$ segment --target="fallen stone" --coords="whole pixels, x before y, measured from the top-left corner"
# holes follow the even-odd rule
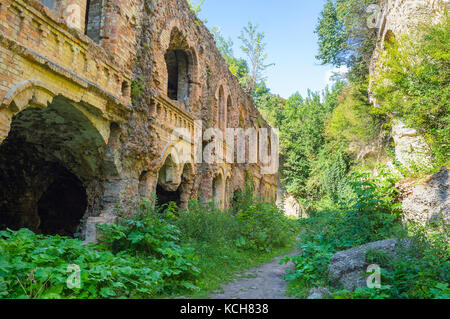
[[[387,240],[373,242],[362,246],[339,252],[332,256],[329,266],[329,281],[331,286],[337,288],[343,287],[351,292],[356,288],[361,287],[365,287],[367,283],[367,276],[363,276],[367,271],[369,265],[366,261],[366,252],[369,250],[374,250],[386,253],[394,257],[400,247],[406,247],[411,244],[410,240],[387,239]]]
[[[307,299],[325,299],[326,297],[331,295],[331,293],[328,289],[323,287],[318,287],[320,288],[314,288],[310,290],[309,295]]]

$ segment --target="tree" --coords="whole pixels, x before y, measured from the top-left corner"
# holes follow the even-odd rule
[[[264,43],[264,33],[258,31],[258,26],[249,22],[248,25],[244,27],[239,38],[242,42],[241,49],[247,55],[249,67],[249,73],[246,79],[246,86],[245,88],[248,93],[254,93],[255,89],[265,80],[264,73],[267,68],[274,64],[265,64],[267,57],[265,50],[266,48],[266,43]]]
[[[317,179],[313,174],[313,169],[319,159],[319,155],[326,146],[326,140],[324,134],[326,120],[331,114],[338,103],[338,96],[342,91],[344,83],[337,83],[331,91],[327,89],[324,93],[322,99],[319,93],[308,92],[308,96],[304,98],[297,93],[290,97],[283,110],[283,116],[281,117],[280,134],[281,158],[282,167],[281,174],[283,183],[285,183],[287,191],[299,199],[311,199],[318,191],[319,186],[314,186],[314,190],[309,186],[312,179]],[[330,158],[330,152],[328,154]]]
[[[192,0],[187,0],[189,6],[194,13],[198,16],[202,9],[203,8],[201,8],[204,3],[205,0],[199,0],[198,3],[197,3]]]
[[[248,67],[247,62],[243,59],[239,59],[234,56],[233,47],[234,44],[231,38],[225,39],[221,33],[219,28],[216,27],[211,29],[211,31],[215,39],[217,48],[228,64],[230,70],[232,74],[236,76],[243,87],[245,86],[245,82],[248,75]]]
[[[368,6],[373,0],[327,0],[323,10],[319,19],[319,23],[315,31],[318,36],[319,52],[316,58],[324,64],[331,64],[338,67],[344,65],[348,66],[350,70],[349,77],[354,80],[364,79],[368,73],[368,66],[372,56],[376,41],[377,33],[377,28],[370,28],[367,22],[369,14],[367,11]]]

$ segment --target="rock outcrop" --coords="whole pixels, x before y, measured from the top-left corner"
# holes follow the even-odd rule
[[[432,160],[430,155],[431,151],[430,147],[425,142],[423,137],[419,135],[415,129],[406,127],[404,123],[399,120],[395,120],[392,129],[392,135],[395,145],[395,157],[397,161],[407,168],[414,167],[430,167]]]
[[[404,222],[415,222],[423,225],[438,220],[443,220],[448,223],[449,222],[450,208],[450,165],[442,168],[439,172],[421,181],[406,180],[399,183],[397,185],[403,197],[402,205]]]
[[[406,247],[410,245],[410,241],[408,240],[388,239],[388,240],[373,242],[362,246],[339,252],[332,256],[329,266],[329,279],[330,285],[336,288],[344,287],[346,289],[351,291],[359,287],[365,287],[367,283],[367,279],[364,275],[367,271],[369,264],[366,260],[366,253],[370,250],[374,250],[386,253],[394,257],[400,247]]]

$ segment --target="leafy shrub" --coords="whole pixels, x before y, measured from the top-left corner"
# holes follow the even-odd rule
[[[295,229],[292,222],[284,216],[284,214],[274,205],[270,203],[256,202],[245,210],[241,209],[234,213],[240,224],[240,236],[236,242],[239,247],[261,251],[269,252],[276,248],[288,246],[295,239]]]
[[[126,254],[116,255],[109,251],[104,251],[83,245],[81,241],[57,236],[47,236],[37,235],[25,228],[16,232],[10,231],[0,231],[0,286],[0,295],[7,298],[116,298],[155,297],[162,287],[163,273],[155,269],[160,269],[157,260],[139,259]],[[69,275],[66,270],[71,263],[79,266],[81,270],[81,289],[69,289],[66,283]]]
[[[346,88],[339,97],[339,104],[334,110],[332,116],[326,121],[325,133],[328,137],[346,144],[355,157],[356,157],[363,147],[369,144],[380,134],[381,128],[381,120],[371,113],[373,107],[369,100],[367,83],[353,83]]]
[[[188,211],[180,213],[176,224],[181,229],[183,238],[186,240],[194,240],[213,244],[233,241],[238,237],[240,225],[234,217],[228,213],[221,210],[213,203],[203,203],[196,200],[191,200],[188,206]]]
[[[209,290],[209,283],[199,278],[200,270],[211,280],[212,276],[219,278],[227,278],[237,268],[235,262],[251,266],[258,260],[264,259],[262,252],[271,251],[275,248],[288,246],[294,239],[294,231],[291,223],[273,204],[246,202],[254,197],[245,194],[240,204],[243,209],[236,213],[222,211],[210,203],[190,202],[188,211],[178,212],[174,204],[154,208],[144,200],[135,216],[119,218],[115,224],[99,226],[101,234],[98,245],[86,246],[79,240],[56,236],[42,236],[25,229],[16,232],[8,230],[0,232],[0,298],[151,298],[193,293],[199,290],[197,284]],[[76,265],[80,267],[81,288],[69,288],[67,284],[69,265]],[[211,269],[219,266],[225,269],[221,275],[211,274]]]
[[[146,203],[134,218],[121,220],[115,224],[102,226],[103,235],[98,246],[85,246],[81,241],[57,236],[42,236],[25,229],[16,232],[10,231],[0,231],[0,296],[13,298],[150,298],[182,291],[197,289],[192,283],[198,272],[196,267],[197,261],[194,250],[181,245],[179,238],[180,233],[179,229],[162,218]],[[69,265],[79,265],[81,272],[81,289],[69,289],[66,282],[68,277],[67,270]]]
[[[287,258],[283,261],[292,261],[297,266],[293,273],[288,274],[287,279],[301,282],[304,287],[300,294],[306,294],[309,288],[327,285],[328,265],[333,254],[339,251],[359,246],[370,242],[403,235],[402,229],[398,224],[401,210],[398,204],[394,204],[397,193],[393,185],[394,181],[386,177],[380,180],[370,180],[366,174],[356,173],[350,177],[349,185],[353,191],[353,196],[347,199],[343,198],[339,199],[334,210],[311,212],[310,218],[301,221],[304,231],[300,237],[299,247],[302,254]]]
[[[211,243],[230,242],[234,243],[237,248],[251,250],[270,252],[275,248],[286,247],[295,240],[295,230],[294,223],[285,216],[274,204],[259,201],[253,194],[253,188],[249,183],[245,190],[236,192],[233,202],[232,208],[228,211],[223,211],[219,209],[212,203],[201,203],[194,200],[190,202],[188,211],[181,213],[176,224],[182,229],[183,237],[187,239]]]
[[[339,291],[334,294],[334,298],[360,299],[358,298],[371,299],[389,298],[398,299],[450,299],[450,293],[449,283],[450,279],[450,262],[448,258],[449,254],[448,235],[445,231],[433,232],[427,231],[421,226],[417,226],[413,231],[412,241],[413,245],[408,248],[404,248],[400,250],[396,258],[389,257],[380,255],[380,253],[369,252],[367,257],[369,262],[374,262],[381,266],[382,272],[381,277],[382,281],[382,285],[381,289],[359,288],[353,292],[345,291]]]
[[[158,270],[163,274],[165,286],[169,292],[175,289],[179,286],[191,287],[187,280],[196,276],[198,272],[196,267],[197,261],[194,250],[188,247],[182,246],[180,238],[181,232],[177,226],[168,222],[161,213],[170,214],[171,210],[171,205],[166,209],[159,207],[153,208],[148,201],[144,201],[134,218],[125,218],[114,224],[98,226],[102,229],[102,235],[99,241],[100,246],[115,253],[125,253],[142,258],[154,258],[160,261]]]
[[[372,89],[380,107],[374,109],[379,113],[393,115],[404,120],[406,125],[416,128],[420,133],[424,135],[428,143],[432,146],[437,163],[446,163],[450,157],[450,106],[448,102],[450,94],[450,55],[448,50],[450,34],[450,19],[447,11],[441,24],[424,24],[411,34],[392,39],[387,45],[386,51],[382,53],[378,63],[378,69],[372,78],[373,85]]]

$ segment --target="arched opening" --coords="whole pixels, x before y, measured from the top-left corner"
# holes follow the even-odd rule
[[[180,190],[179,188],[174,191],[168,191],[158,184],[156,192],[158,205],[160,206],[167,205],[172,202],[173,202],[179,207],[181,202],[180,201]]]
[[[170,35],[170,41],[165,54],[165,59],[167,75],[166,95],[171,99],[183,103],[188,110],[191,105],[191,98],[195,96],[195,86],[197,74],[196,67],[197,63],[195,51],[194,49],[190,47],[186,38],[177,28],[173,28]]]
[[[86,6],[85,27],[85,34],[95,42],[100,44],[101,36],[101,31],[103,4],[103,0],[87,0]]]
[[[64,236],[71,236],[76,233],[81,219],[82,219],[88,204],[86,190],[80,180],[73,174],[67,170],[63,170],[56,178],[54,182],[49,186],[38,202],[38,214],[41,221],[40,229],[43,234],[58,234]]]
[[[223,178],[221,174],[218,174],[213,180],[213,198],[214,202],[218,207],[223,208],[224,202],[224,191]]]
[[[233,115],[232,110],[233,109],[232,105],[232,101],[231,96],[228,96],[227,101],[227,120],[226,127],[231,127],[231,126],[233,122],[232,115]]]
[[[168,78],[167,95],[170,99],[186,103],[188,99],[189,95],[189,67],[188,56],[185,51],[181,50],[170,50],[165,54],[165,58],[167,69]]]
[[[178,207],[181,203],[181,191],[180,187],[181,181],[181,171],[180,173],[178,167],[172,158],[172,155],[169,155],[166,160],[165,163],[159,172],[157,188],[156,190],[157,202],[160,206],[168,204],[171,202],[175,202]]]
[[[122,96],[125,97],[129,97],[131,95],[131,91],[129,83],[126,81],[125,80],[122,84],[122,90],[121,88]]]
[[[47,108],[29,107],[13,117],[9,134],[0,146],[0,229],[9,228],[14,229],[27,228],[38,233],[72,236],[76,233],[81,220],[86,214],[89,207],[98,207],[103,192],[99,183],[105,170],[103,163],[105,142],[102,136],[87,118],[69,100],[56,96]]]
[[[224,131],[226,126],[225,109],[225,101],[224,90],[223,86],[220,86],[218,95],[217,108],[217,124],[219,128],[223,131]]]

